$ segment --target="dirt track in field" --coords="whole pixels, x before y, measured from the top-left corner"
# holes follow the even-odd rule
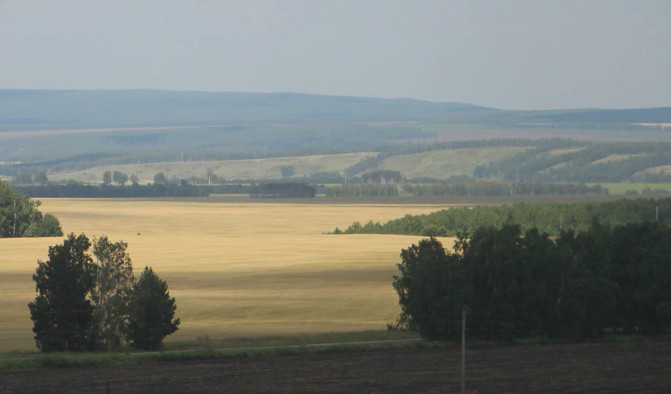
[[[329,393],[421,393],[460,392],[460,355],[457,349],[406,349],[369,352],[324,353],[282,356],[174,362],[154,362],[140,365],[0,371],[0,392],[7,393],[109,393],[192,393],[237,392],[283,393],[300,392]],[[671,342],[648,344],[581,344],[505,347],[470,349],[467,354],[467,389],[480,393],[671,393]]]

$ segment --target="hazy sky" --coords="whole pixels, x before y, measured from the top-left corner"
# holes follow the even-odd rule
[[[417,98],[438,101],[456,101],[512,109],[671,106],[671,0],[479,1],[419,0],[0,0],[0,88],[61,89],[118,89],[141,88],[186,90],[271,92],[282,91],[340,95]]]

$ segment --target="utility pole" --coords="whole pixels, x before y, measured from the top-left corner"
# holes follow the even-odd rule
[[[461,364],[461,394],[465,393],[465,386],[466,388],[465,381],[465,342],[466,344],[465,333],[466,312],[464,308],[462,311],[462,329]]]

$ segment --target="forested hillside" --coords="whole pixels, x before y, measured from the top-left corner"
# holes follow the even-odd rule
[[[160,164],[169,172],[175,163],[207,162],[265,158],[270,159],[351,153],[371,153],[357,163],[330,167],[310,172],[297,172],[291,177],[314,179],[317,172],[327,173],[329,181],[341,176],[342,184],[371,170],[398,170],[406,180],[443,181],[455,176],[523,182],[576,182],[667,181],[669,145],[659,142],[671,142],[671,108],[653,108],[622,110],[507,111],[460,103],[438,103],[419,100],[329,96],[282,93],[187,92],[143,90],[114,91],[0,90],[0,175],[15,177],[22,172],[32,174],[43,172],[57,181],[92,182],[81,174],[62,175],[114,166]],[[226,174],[222,171],[219,179],[275,179],[279,176]],[[213,165],[204,164],[176,180],[200,177]],[[299,168],[294,162],[280,164]]]
[[[519,225],[523,231],[534,229],[552,235],[557,235],[566,230],[583,231],[589,228],[595,218],[611,225],[624,225],[628,223],[653,222],[668,222],[671,218],[671,198],[655,199],[618,200],[609,202],[587,203],[518,203],[510,205],[454,208],[417,216],[409,215],[383,223],[369,221],[364,224],[356,221],[343,231],[335,229],[334,233],[344,233],[348,234],[359,233],[406,234],[433,236],[453,236],[459,233],[471,233],[483,226],[500,228],[506,225]]]
[[[635,182],[671,182],[671,144],[657,142],[590,144],[570,141],[553,141],[537,144],[534,148],[485,166],[480,166],[474,170],[474,178],[489,178],[496,177],[500,179],[522,182]]]

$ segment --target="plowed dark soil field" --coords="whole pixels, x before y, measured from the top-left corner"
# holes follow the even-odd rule
[[[404,349],[386,351],[326,353],[192,361],[156,362],[125,366],[7,370],[0,372],[0,392],[7,393],[232,393],[289,393],[293,392],[336,393],[419,393],[460,392],[460,355],[457,349]],[[671,342],[647,344],[586,344],[517,346],[471,349],[467,351],[467,388],[469,392],[488,393],[671,393]]]

